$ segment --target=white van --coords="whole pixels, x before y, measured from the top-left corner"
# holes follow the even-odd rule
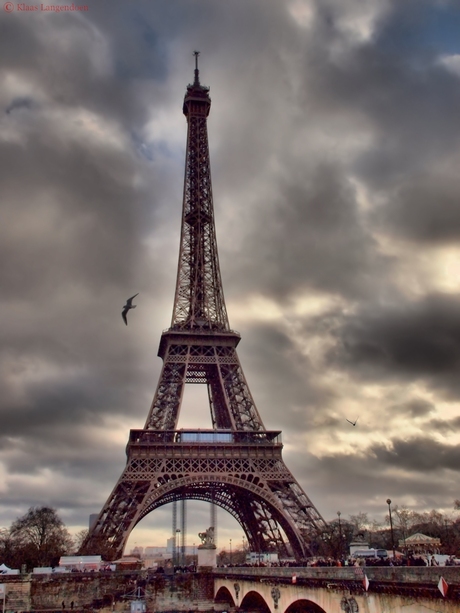
[[[352,557],[357,558],[379,558],[383,559],[388,557],[388,552],[384,549],[368,549],[364,550],[358,550],[353,552]]]

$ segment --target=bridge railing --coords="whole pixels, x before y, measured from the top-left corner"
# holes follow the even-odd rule
[[[266,580],[281,580],[285,582],[292,582],[292,576],[296,575],[296,584],[302,585],[302,579],[309,580],[313,579],[331,581],[355,581],[363,579],[365,574],[370,581],[394,583],[427,584],[437,584],[441,576],[450,584],[460,586],[460,573],[458,567],[410,567],[404,566],[386,567],[367,567],[220,567],[213,570],[215,578],[225,576],[255,581]]]

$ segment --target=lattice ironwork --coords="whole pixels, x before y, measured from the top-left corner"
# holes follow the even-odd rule
[[[81,552],[103,553],[107,558],[120,556],[132,529],[144,517],[164,504],[187,499],[203,500],[223,508],[236,518],[246,534],[250,548],[254,551],[287,553],[287,544],[297,559],[308,554],[312,540],[328,527],[283,461],[280,433],[266,430],[252,397],[236,351],[241,336],[229,328],[220,275],[215,229],[206,120],[211,106],[208,90],[200,84],[196,65],[194,83],[187,87],[183,108],[188,124],[186,163],[181,238],[176,288],[171,328],[162,333],[159,351],[163,366],[152,404],[143,430],[131,430],[127,449],[127,465],[82,547]],[[177,431],[185,384],[203,384],[207,386],[213,430]]]
[[[207,118],[211,104],[207,88],[200,86],[197,72],[195,82],[187,88],[183,109],[188,125],[181,238],[177,280],[172,322],[172,327],[176,329],[188,329],[228,330],[229,326],[223,293],[217,249],[211,181],[211,176],[207,129]]]
[[[180,338],[176,340],[176,332],[168,331],[163,334],[164,356],[164,364],[152,405],[144,429],[175,429],[177,426],[184,385],[188,383],[207,383],[213,426],[217,428],[230,428],[234,430],[264,430],[263,425],[248,386],[235,349],[240,337],[233,332],[220,335],[201,335],[195,332],[186,337],[181,333]]]

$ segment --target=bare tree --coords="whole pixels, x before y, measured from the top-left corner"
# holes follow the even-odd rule
[[[367,528],[370,523],[367,513],[361,512],[356,515],[349,515],[349,521],[354,527],[356,533],[364,533],[367,529]]]
[[[417,514],[410,510],[404,506],[399,507],[396,505],[393,509],[393,522],[401,537],[404,542],[404,548],[406,551],[406,540],[408,536],[410,536],[411,529],[417,520]]]
[[[83,543],[88,535],[89,531],[88,529],[83,529],[74,535],[73,540],[73,551],[76,552],[80,550],[83,544]]]
[[[25,515],[15,520],[10,529],[10,534],[16,549],[22,555],[22,560],[28,567],[41,566],[49,566],[57,564],[60,556],[69,552],[72,547],[72,540],[66,528],[54,509],[47,507],[31,507]]]
[[[13,540],[9,529],[1,528],[0,531],[0,560],[4,563],[11,568],[17,568],[17,563],[16,550],[14,540]]]

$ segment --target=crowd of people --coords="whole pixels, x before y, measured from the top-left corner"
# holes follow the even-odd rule
[[[442,561],[438,561],[434,555],[426,554],[410,554],[394,557],[390,556],[386,557],[380,557],[370,558],[349,556],[340,558],[326,557],[315,557],[301,562],[297,561],[262,562],[226,565],[226,567],[344,567],[383,566],[455,566],[460,565],[460,560],[452,556]]]

